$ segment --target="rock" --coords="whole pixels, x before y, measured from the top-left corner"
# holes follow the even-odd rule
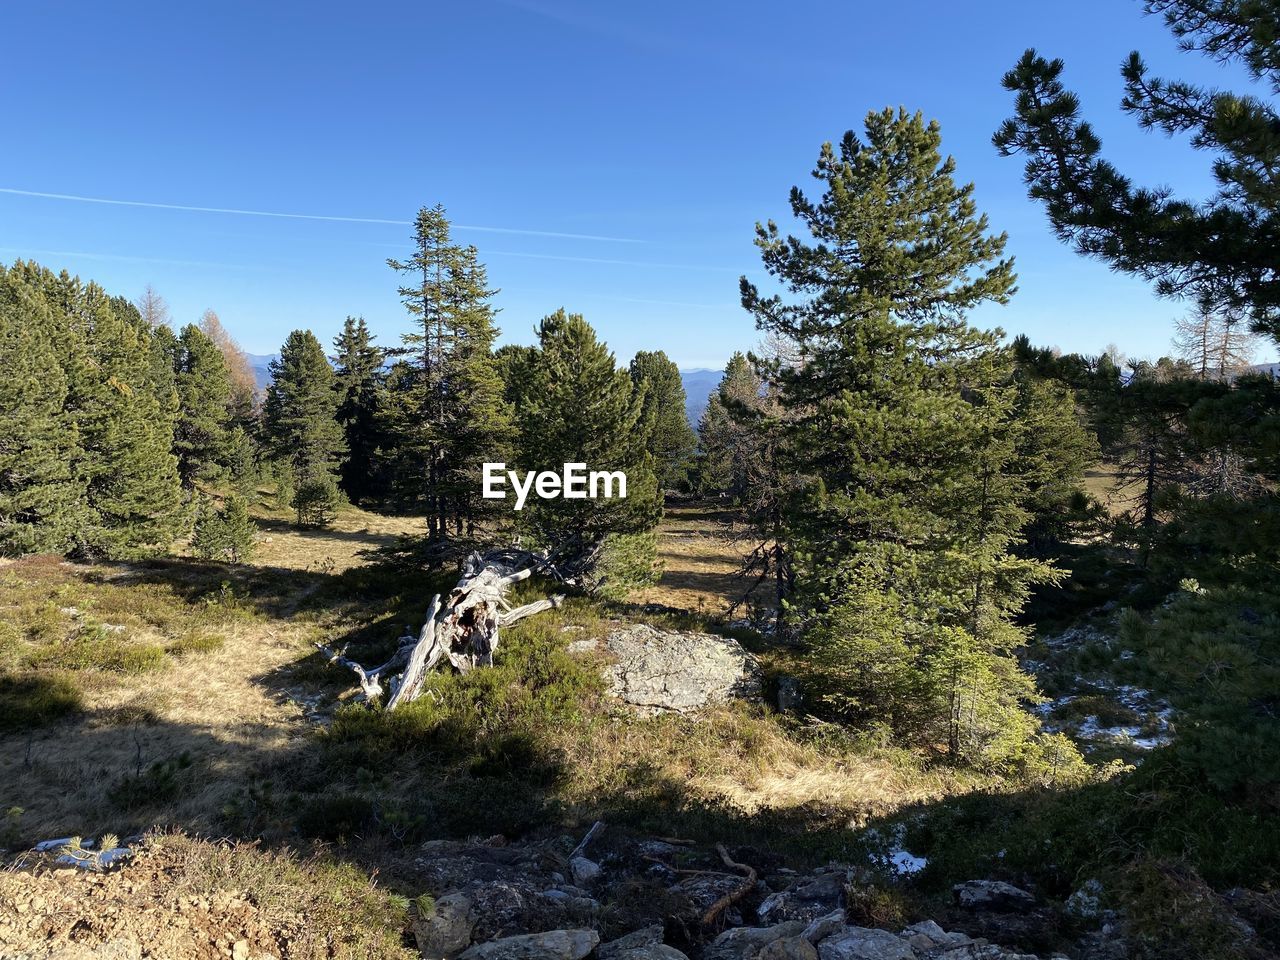
[[[845,877],[841,872],[821,874],[810,879],[798,882],[786,890],[769,896],[760,906],[757,912],[761,922],[774,923],[786,920],[812,920],[829,914],[840,907],[843,899]]]
[[[474,923],[471,917],[472,899],[461,892],[456,892],[437,898],[430,916],[414,918],[412,929],[419,950],[424,958],[431,960],[451,960],[467,948],[470,944]]]
[[[790,921],[767,927],[742,927],[725,930],[703,950],[702,960],[753,960],[765,946],[777,940],[800,935],[805,928],[805,924],[798,921]]]
[[[602,872],[601,867],[594,862],[584,857],[574,857],[570,862],[570,868],[575,885],[586,887],[599,878]]]
[[[799,680],[795,677],[784,675],[777,678],[776,698],[779,711],[785,713],[795,712],[800,708],[802,700]]]
[[[843,909],[839,909],[811,921],[805,928],[801,935],[812,943],[816,943],[838,932],[842,931],[845,925],[845,914]]]
[[[601,945],[596,952],[597,960],[616,960],[621,954],[662,942],[665,930],[663,924],[657,923],[636,930],[622,937]]]
[[[604,644],[613,661],[605,670],[612,694],[642,714],[654,714],[668,711],[687,712],[736,697],[759,697],[760,671],[757,661],[732,639],[707,634],[662,631],[645,624],[630,624],[613,631]]]
[[[819,960],[916,960],[916,953],[905,941],[888,931],[858,927],[846,927],[843,932],[837,933],[821,941],[818,945]]]
[[[614,955],[614,960],[690,960],[685,954],[675,948],[663,943],[654,943],[633,948]]]
[[[504,938],[474,945],[460,955],[460,960],[581,960],[593,951],[599,942],[599,936],[594,930],[582,929],[552,931]]]
[[[232,956],[233,960],[248,960],[250,953],[250,948],[247,941],[242,939],[234,942],[232,949]]]
[[[1001,881],[978,880],[960,883],[953,886],[953,893],[959,905],[968,909],[1018,911],[1027,910],[1034,906],[1035,898],[1026,891]]]
[[[1103,891],[1102,883],[1095,879],[1090,879],[1069,896],[1065,904],[1065,909],[1068,914],[1079,919],[1099,919],[1102,915],[1101,899]]]
[[[948,944],[947,934],[934,920],[929,920],[910,925],[903,931],[902,936],[916,952],[924,952]]]
[[[813,944],[802,936],[783,937],[765,945],[757,955],[757,960],[818,960],[818,952]]]

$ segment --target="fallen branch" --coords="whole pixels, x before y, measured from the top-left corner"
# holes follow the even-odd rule
[[[565,595],[556,595],[513,608],[503,596],[509,587],[540,572],[556,572],[550,555],[514,549],[467,556],[459,582],[443,601],[439,595],[434,596],[419,635],[402,637],[395,654],[383,665],[368,669],[347,657],[345,650],[334,651],[321,644],[315,644],[332,662],[356,672],[364,697],[373,702],[389,691],[388,711],[417,699],[423,692],[427,675],[445,662],[461,673],[491,665],[498,646],[500,629],[562,604]]]
[[[711,926],[724,911],[741,900],[754,889],[757,881],[757,874],[754,868],[747,865],[737,863],[731,859],[723,844],[717,844],[716,849],[720,856],[722,861],[727,867],[745,874],[744,882],[736,888],[720,898],[707,910],[702,919],[703,927]]]

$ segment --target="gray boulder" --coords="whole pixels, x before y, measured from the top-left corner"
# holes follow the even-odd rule
[[[824,939],[836,933],[843,931],[845,924],[845,914],[843,909],[837,909],[830,913],[814,919],[806,926],[801,935],[807,940],[815,944]]]
[[[965,908],[979,910],[1022,911],[1031,909],[1035,904],[1035,897],[1026,891],[1002,881],[976,880],[953,885],[953,893],[958,904]]]
[[[454,892],[437,899],[429,916],[415,918],[412,929],[420,954],[428,960],[453,960],[470,945],[474,923],[471,917],[472,900],[462,892]]]
[[[596,960],[616,960],[623,955],[639,949],[661,943],[665,932],[663,924],[655,923],[637,930],[604,944],[600,945],[596,952]]]
[[[801,920],[810,921],[827,915],[840,908],[843,900],[845,877],[842,873],[824,873],[799,882],[786,890],[770,895],[759,907],[757,912],[761,922],[774,923],[786,920]]]
[[[649,715],[664,712],[688,712],[737,697],[759,698],[761,677],[758,662],[734,640],[709,634],[662,631],[645,624],[628,624],[613,631],[605,640],[605,648],[611,661],[604,671],[613,695],[629,705],[638,713]]]
[[[843,931],[825,939],[818,944],[819,960],[916,960],[915,951],[902,939],[888,931],[857,927],[848,927]]]
[[[704,949],[702,956],[703,960],[754,960],[764,947],[777,940],[800,935],[806,926],[801,921],[790,921],[763,928],[753,927],[741,927],[728,929],[723,932]]]
[[[594,930],[575,929],[553,931],[504,938],[474,945],[460,955],[459,960],[581,960],[593,951],[599,942],[599,936]]]
[[[689,960],[688,956],[679,950],[663,943],[653,943],[636,947],[615,955],[615,960]]]
[[[775,940],[765,945],[757,955],[757,960],[819,960],[818,952],[813,943],[801,936],[792,936]]]

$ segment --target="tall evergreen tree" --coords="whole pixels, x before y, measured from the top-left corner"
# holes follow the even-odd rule
[[[82,520],[69,549],[81,553],[125,556],[166,548],[186,524],[171,450],[174,430],[172,398],[167,392],[167,381],[158,374],[151,332],[139,321],[136,310],[91,283],[20,261],[5,274],[5,285],[21,313],[40,312],[31,301],[42,300],[50,322],[41,331],[60,360],[66,384],[65,415],[75,438],[70,471],[84,493]]]
[[[396,389],[389,392],[389,424],[395,432],[394,492],[402,505],[426,513],[429,537],[466,533],[482,515],[493,510],[492,502],[481,499],[481,464],[505,460],[514,430],[492,349],[497,332],[486,273],[474,247],[453,244],[443,206],[421,209],[415,221],[413,255],[406,261],[388,260],[391,268],[413,279],[398,291],[416,326],[402,337],[403,368],[391,379]]]
[[[540,543],[564,544],[570,554],[587,552],[610,535],[647,533],[661,517],[661,501],[652,455],[647,451],[643,429],[643,399],[626,370],[618,369],[615,359],[582,316],[561,310],[543,319],[538,330],[539,344],[520,416],[520,466],[527,471],[559,470],[563,463],[585,463],[591,471],[624,471],[627,479],[627,498],[529,499],[520,519]]]
[[[72,467],[81,457],[66,409],[68,383],[50,336],[56,320],[46,303],[29,286],[5,283],[5,268],[0,264],[0,368],[8,372],[0,381],[0,551],[7,555],[67,551],[87,519],[86,490]]]
[[[228,449],[228,433],[230,422],[231,383],[222,352],[197,326],[189,324],[182,328],[177,338],[174,357],[175,387],[178,399],[178,415],[174,438],[174,448],[178,458],[179,474],[185,487],[192,488],[199,482],[208,482],[224,475]]]
[[[643,422],[647,435],[647,446],[656,463],[661,490],[688,488],[691,461],[696,445],[696,437],[688,423],[685,392],[678,367],[661,351],[639,351],[632,360],[629,368],[632,379],[643,396]]]
[[[954,183],[954,160],[941,158],[939,126],[902,110],[869,113],[865,141],[848,132],[837,148],[824,144],[814,175],[824,190],[815,202],[793,187],[790,207],[812,238],[784,237],[773,222],[756,228],[765,266],[790,295],[765,296],[743,277],[742,300],[761,328],[796,344],[800,362],[775,365],[781,403],[790,414],[788,451],[807,484],[788,515],[788,535],[796,547],[799,602],[819,626],[816,636],[837,685],[832,695],[854,713],[881,669],[896,664],[912,684],[910,734],[982,763],[1000,763],[1018,750],[1035,724],[1018,706],[1034,689],[1009,653],[1024,637],[1012,621],[1033,582],[1050,577],[1047,567],[1012,554],[1025,519],[1026,479],[1018,474],[1011,351],[999,348],[996,335],[969,327],[965,313],[982,302],[1005,303],[1015,288],[1011,260],[1002,259],[1005,237],[988,234],[987,218],[976,213],[971,186]]]
[[[344,491],[353,502],[360,502],[380,494],[382,489],[377,472],[380,438],[380,405],[384,379],[385,352],[376,345],[363,317],[355,318],[347,316],[341,333],[334,340],[335,379],[339,400],[336,416],[342,427],[347,451],[340,468],[341,482]]]
[[[332,479],[345,452],[343,430],[336,417],[340,400],[335,374],[318,339],[310,331],[294,330],[282,346],[278,359],[272,361],[270,367],[272,378],[264,405],[264,434],[275,459],[289,463],[299,486],[318,480]]]

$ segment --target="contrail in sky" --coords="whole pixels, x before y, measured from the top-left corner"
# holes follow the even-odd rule
[[[319,221],[406,226],[412,225],[413,221],[375,218],[321,215],[198,206],[92,197],[0,187],[0,193],[30,197],[112,205],[183,211]],[[574,233],[513,228],[452,224],[453,228],[458,230],[621,243],[645,243],[638,239]]]

